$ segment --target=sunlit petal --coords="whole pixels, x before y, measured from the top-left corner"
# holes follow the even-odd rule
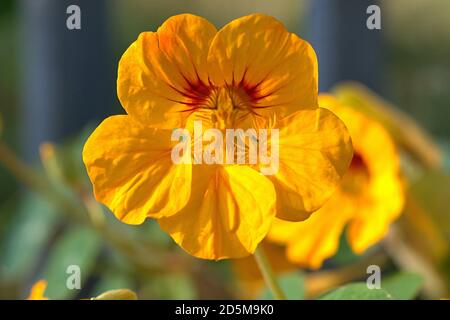
[[[140,224],[148,217],[156,218],[173,215],[185,206],[190,196],[191,174],[191,164],[173,164],[171,157],[171,131],[146,127],[141,125],[128,116],[112,116],[103,121],[91,135],[85,145],[83,152],[83,159],[94,188],[94,193],[97,200],[109,207],[119,220],[131,224]]]
[[[254,252],[259,242],[266,236],[275,215],[275,193],[272,183],[265,177],[258,172],[246,166],[201,166],[193,166],[192,197],[184,209],[178,214],[168,218],[159,219],[160,225],[184,250],[199,258],[212,259],[238,258],[247,256]]]
[[[174,127],[183,125],[184,118],[195,103],[197,99],[202,99],[208,92],[207,53],[211,42],[216,32],[215,27],[205,19],[189,14],[182,14],[170,18],[155,32],[142,32],[139,37],[127,50],[122,57],[119,63],[117,86],[118,95],[122,105],[128,113],[139,121],[156,126]]]

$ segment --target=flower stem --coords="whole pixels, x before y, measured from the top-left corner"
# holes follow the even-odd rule
[[[274,274],[267,258],[264,252],[262,247],[258,247],[255,252],[254,255],[255,260],[260,270],[267,285],[271,291],[275,299],[280,300],[286,300],[285,296],[278,284],[276,278]]]

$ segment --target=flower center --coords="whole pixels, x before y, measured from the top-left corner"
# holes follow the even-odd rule
[[[224,87],[215,89],[211,92],[210,98],[206,107],[212,109],[211,118],[212,126],[219,129],[234,128],[238,127],[241,120],[251,113],[252,109],[249,98],[245,91],[241,88],[235,88]]]
[[[186,104],[192,107],[188,110],[193,112],[196,119],[206,121],[214,128],[222,130],[229,128],[247,128],[251,125],[251,121],[254,121],[254,117],[247,117],[253,115],[257,115],[255,107],[258,97],[254,90],[248,88],[242,85],[217,87],[209,87],[203,84],[200,86],[193,86],[185,96],[190,100]]]

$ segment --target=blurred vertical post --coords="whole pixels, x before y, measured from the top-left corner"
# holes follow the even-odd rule
[[[367,9],[370,5],[379,5],[379,1],[375,0],[312,0],[311,5],[308,39],[317,52],[319,63],[319,91],[329,90],[336,82],[344,80],[355,80],[363,83],[378,92],[380,85],[381,50],[380,35],[383,26],[383,15],[381,11],[381,30],[369,30],[366,25],[367,18],[371,15],[366,13]]]
[[[115,96],[115,88],[112,58],[108,49],[108,41],[106,0],[20,0],[21,42],[21,101],[23,152],[25,157],[30,160],[36,157],[39,144],[45,140],[60,141],[62,137],[76,133],[92,118],[103,118],[111,109]],[[81,10],[81,30],[68,30],[66,23],[68,17],[67,8],[71,5],[77,5]]]

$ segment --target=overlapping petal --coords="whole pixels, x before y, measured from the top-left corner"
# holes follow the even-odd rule
[[[231,85],[239,85],[245,88],[249,94],[256,112],[266,117],[275,114],[282,117],[300,109],[317,107],[318,78],[317,73],[317,59],[314,51],[309,44],[292,33],[289,33],[281,23],[272,17],[261,14],[253,14],[235,20],[223,27],[217,34],[212,42],[208,57],[208,66],[211,80],[216,86]]]
[[[184,14],[170,18],[155,32],[144,32],[127,50],[120,61],[117,84],[119,100],[129,115],[107,118],[95,131],[86,143],[83,156],[97,199],[109,207],[120,220],[132,224],[142,223],[147,217],[157,218],[161,226],[181,247],[194,256],[209,259],[239,258],[249,255],[267,234],[275,215],[284,219],[298,221],[305,219],[331,196],[348,167],[352,156],[352,148],[349,135],[343,123],[331,111],[317,107],[317,59],[310,45],[285,29],[283,25],[272,17],[260,14],[250,15],[233,21],[217,32],[214,26],[204,19],[190,14]],[[279,169],[275,175],[266,177],[256,170],[258,166],[234,165],[206,165],[174,164],[171,160],[172,143],[170,137],[172,128],[186,128],[191,133],[194,120],[204,120],[204,128],[235,129],[259,128],[257,129],[279,128]]]
[[[131,224],[140,224],[148,217],[156,218],[173,215],[185,206],[190,196],[191,176],[191,164],[180,164],[174,165],[171,159],[171,153],[172,147],[170,130],[157,129],[144,126],[125,115],[109,117],[100,124],[89,138],[84,147],[83,158],[89,176],[92,182],[96,199],[107,206],[121,221]]]
[[[193,171],[192,196],[185,208],[176,215],[166,218],[159,219],[160,226],[185,250],[192,255],[201,258],[218,260],[219,259],[244,257],[254,252],[259,242],[266,236],[275,215],[275,205],[276,197],[273,185],[265,176],[247,166],[232,165],[227,166],[195,165]]]
[[[400,177],[399,156],[393,141],[385,129],[375,121],[352,109],[342,105],[331,95],[320,95],[319,104],[332,110],[342,119],[348,128],[353,139],[354,155],[349,169],[344,176],[338,189],[327,203],[304,221],[294,223],[276,219],[268,236],[270,240],[286,245],[289,260],[304,267],[317,268],[321,266],[324,260],[334,255],[338,248],[340,236],[347,225],[347,236],[352,250],[357,253],[361,253],[369,247],[382,239],[386,235],[389,225],[401,214],[404,198],[402,181]]]
[[[348,236],[349,242],[353,250],[357,253],[362,253],[369,247],[381,240],[387,234],[390,224],[398,218],[402,211],[405,201],[403,181],[401,177],[400,170],[399,157],[392,139],[382,127],[373,121],[372,123],[366,126],[366,135],[361,135],[361,138],[365,140],[364,146],[372,145],[372,149],[364,151],[367,158],[371,158],[368,164],[371,176],[369,185],[365,193],[367,200],[367,210],[356,211],[348,229]]]
[[[300,222],[291,222],[279,219],[275,220],[268,236],[271,241],[286,245],[286,255],[290,261],[302,267],[313,269],[320,268],[324,260],[335,254],[338,248],[340,236],[343,231],[345,226],[352,217],[354,210],[358,210],[356,204],[344,196],[335,195],[321,208],[310,216],[307,220]]]
[[[198,99],[202,99],[209,91],[208,86],[207,54],[212,40],[216,32],[216,28],[206,20],[200,17],[189,14],[184,14],[170,17],[156,32],[147,32],[141,33],[136,41],[126,50],[119,63],[117,86],[118,95],[122,105],[128,114],[149,125],[172,127],[182,127],[185,116]]]
[[[281,120],[277,125],[279,128],[279,170],[275,175],[269,176],[275,186],[277,193],[277,217],[287,220],[296,221],[304,220],[313,212],[322,206],[331,196],[338,186],[350,163],[352,156],[352,145],[350,136],[343,122],[329,110],[321,108],[310,110],[302,110]]]
[[[337,99],[330,95],[323,94],[318,97],[320,105],[328,108],[337,114],[346,124],[352,136],[354,147],[363,160],[366,166],[370,177],[368,186],[357,196],[365,198],[365,210],[355,210],[353,218],[349,226],[348,233],[349,243],[355,252],[360,253],[383,238],[386,234],[389,226],[400,214],[404,204],[404,188],[400,173],[400,159],[395,143],[387,131],[376,121],[348,107],[343,106]]]

